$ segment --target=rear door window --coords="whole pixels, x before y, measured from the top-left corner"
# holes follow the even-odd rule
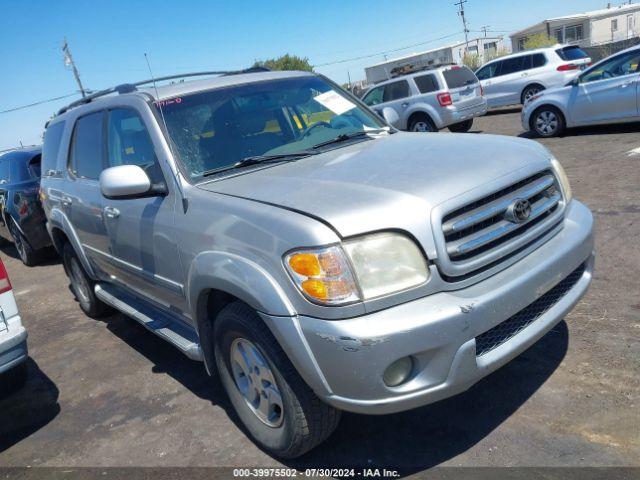
[[[41,155],[37,155],[29,161],[27,167],[30,179],[39,179],[41,175]]]
[[[561,59],[565,61],[571,61],[584,59],[590,57],[587,53],[578,46],[569,46],[556,50],[556,52]]]
[[[76,177],[87,179],[97,180],[103,168],[104,159],[103,152],[104,148],[103,131],[103,126],[104,112],[100,111],[82,117],[77,120],[74,130],[71,149],[71,155],[69,165],[70,170]]]
[[[425,94],[433,92],[439,90],[439,86],[434,74],[427,74],[429,75],[415,76],[414,80],[418,89],[420,93]]]
[[[409,95],[409,86],[406,80],[395,82],[385,85],[383,99],[384,102],[388,102],[408,97]]]
[[[521,56],[517,57],[505,59],[503,59],[500,72],[500,76],[516,73],[523,70],[524,59],[528,56]]]
[[[474,84],[478,82],[478,80],[474,73],[467,67],[453,67],[453,68],[443,71],[443,75],[447,84],[450,89],[454,89],[463,87]]]
[[[532,68],[539,68],[543,66],[547,63],[547,59],[543,53],[540,53],[532,55]]]
[[[44,143],[42,153],[42,163],[44,171],[47,172],[51,169],[53,171],[57,169],[57,159],[59,152],[62,136],[64,130],[65,122],[61,121],[49,126],[46,130],[44,138]]]

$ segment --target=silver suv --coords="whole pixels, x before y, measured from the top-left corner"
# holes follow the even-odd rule
[[[565,85],[591,64],[591,58],[579,46],[567,46],[557,45],[553,47],[525,51],[502,57],[486,64],[476,72],[484,89],[488,104],[490,108],[521,104],[525,104],[529,99],[544,90]]]
[[[564,317],[584,294],[590,284],[594,260],[591,212],[573,197],[563,168],[543,146],[529,140],[483,135],[430,135],[396,132],[359,101],[326,78],[306,72],[255,72],[231,74],[143,89],[144,82],[99,92],[62,110],[46,127],[43,154],[42,195],[50,232],[82,311],[95,318],[114,308],[133,318],[220,378],[241,421],[257,444],[278,457],[295,457],[318,445],[334,431],[342,410],[371,414],[397,412],[428,404],[463,391],[528,348]]]
[[[363,102],[380,114],[388,118],[382,111],[392,109],[396,118],[392,123],[397,128],[414,132],[434,132],[447,127],[453,132],[463,133],[471,129],[474,117],[485,115],[488,103],[484,100],[482,87],[474,73],[467,66],[445,65],[424,70],[387,81],[370,88],[363,97]]]

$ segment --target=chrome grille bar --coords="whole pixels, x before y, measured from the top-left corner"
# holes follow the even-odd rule
[[[513,223],[507,220],[503,220],[493,225],[490,229],[482,230],[470,235],[466,236],[459,240],[447,243],[447,252],[452,259],[470,252],[488,244],[512,232],[524,227],[539,217],[555,207],[561,201],[561,195],[557,192],[548,197],[544,197],[533,204],[529,219],[525,222],[521,223]],[[513,201],[513,198],[508,201]]]
[[[511,193],[506,197],[498,199],[445,222],[442,227],[443,231],[445,235],[463,230],[499,214],[505,211],[513,201],[520,198],[529,199],[534,197],[554,185],[556,179],[551,175],[547,175],[536,180],[532,183],[518,189]]]

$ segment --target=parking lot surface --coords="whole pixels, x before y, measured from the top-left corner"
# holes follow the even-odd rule
[[[572,182],[574,194],[595,212],[598,257],[594,282],[587,296],[558,326],[524,354],[459,396],[412,411],[377,418],[345,413],[336,433],[316,450],[286,465],[296,467],[397,466],[404,473],[419,472],[436,465],[475,466],[607,466],[640,465],[640,174],[640,125],[572,130],[566,137],[542,141],[562,161]],[[0,394],[0,466],[278,466],[280,462],[258,449],[245,435],[231,414],[220,386],[206,375],[202,364],[193,362],[128,318],[118,314],[99,321],[85,317],[71,295],[62,266],[56,258],[32,269],[21,265],[12,246],[0,251],[8,270],[25,325],[29,332],[29,380],[25,388],[12,395]],[[521,134],[519,110],[504,110],[476,120],[472,133]]]

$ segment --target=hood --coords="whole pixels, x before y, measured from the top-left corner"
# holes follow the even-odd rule
[[[399,133],[349,145],[296,161],[275,165],[200,185],[201,189],[236,196],[275,205],[319,218],[333,226],[343,237],[381,229],[403,228],[401,218],[408,214],[428,218],[433,207],[447,200],[519,169],[539,162],[542,168],[548,165],[549,152],[536,142],[505,136],[437,133]]]

